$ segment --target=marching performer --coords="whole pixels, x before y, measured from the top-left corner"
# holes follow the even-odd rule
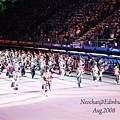
[[[113,81],[117,84],[119,84],[119,69],[117,65],[114,67],[114,73],[116,77],[115,81]]]
[[[104,67],[100,66],[102,67],[97,68],[99,69],[98,73],[99,81],[102,81],[102,76],[104,71]]]
[[[25,74],[25,64],[24,60],[20,62],[20,68],[21,76],[24,76]]]
[[[42,75],[45,71],[44,72],[46,65],[46,64],[44,56],[41,55],[39,62],[40,75]]]
[[[94,82],[97,88],[98,85],[97,84],[99,78],[98,75],[98,70],[99,72],[97,65],[94,65],[92,69],[92,74]]]
[[[11,86],[13,89],[15,93],[15,95],[18,89],[18,83],[19,75],[19,71],[15,71],[14,70],[13,75]]]
[[[67,61],[68,72],[69,76],[71,76],[72,68],[72,58],[70,56]]]
[[[2,63],[0,61],[0,75],[2,72]]]
[[[30,72],[33,79],[35,75],[35,70],[36,66],[34,62],[32,60],[30,67]]]
[[[46,70],[43,74],[41,78],[42,78],[42,86],[43,94],[47,96],[47,94],[46,94],[48,90],[48,87],[50,91],[51,89],[51,85],[50,76],[49,69],[46,69]]]
[[[65,75],[66,67],[66,63],[64,59],[65,58],[61,59],[59,64],[60,68],[60,69],[61,78],[62,80]]]
[[[51,73],[54,72],[55,61],[51,55],[49,58],[48,64],[49,68],[49,70]]]
[[[96,65],[97,64],[94,58],[90,58],[89,61],[89,65],[88,63],[89,67],[89,71],[92,76],[93,70],[94,65]]]
[[[84,68],[82,66],[78,66],[76,73],[77,79],[78,88],[79,87],[81,87],[82,77],[84,73]]]
[[[101,57],[98,61],[98,66],[99,72],[98,70],[99,77],[99,81],[102,81],[102,75],[104,71],[104,62],[102,58]]]
[[[85,66],[85,61],[83,57],[81,55],[79,61],[78,66]]]
[[[12,77],[13,67],[14,69],[12,62],[9,62],[6,67],[7,71],[6,69],[7,73],[6,71],[6,76],[9,76],[9,78]]]

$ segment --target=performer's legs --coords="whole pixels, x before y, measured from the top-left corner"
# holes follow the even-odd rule
[[[98,87],[98,83],[97,85],[98,80],[98,76],[93,76],[94,83],[96,87]]]
[[[62,80],[65,74],[65,70],[63,69],[61,69],[61,78]]]
[[[102,81],[102,72],[100,72],[99,79],[99,81]]]
[[[77,79],[78,87],[81,87],[81,81],[82,81],[81,77],[78,77]]]
[[[116,75],[116,79],[115,80],[116,84],[119,84],[119,75]]]

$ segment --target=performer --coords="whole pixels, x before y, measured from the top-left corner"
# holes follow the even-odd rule
[[[78,65],[81,66],[85,66],[85,61],[83,57],[81,55],[79,61]]]
[[[58,60],[57,58],[58,68],[59,74],[61,74],[60,66],[62,65],[60,65],[63,58],[63,55],[59,54],[58,55]]]
[[[45,71],[46,64],[44,56],[41,55],[39,62],[40,75],[44,75],[43,74]]]
[[[6,68],[7,70],[6,69],[7,73],[6,71],[6,76],[10,77],[8,78],[12,77],[13,67],[14,69],[12,62],[11,62],[7,64]]]
[[[120,70],[118,71],[119,73],[119,79],[118,84],[120,84]]]
[[[46,69],[46,70],[43,74],[41,78],[42,78],[42,84],[43,94],[47,96],[47,94],[46,94],[48,90],[48,86],[51,91],[51,85],[49,79],[50,78],[49,69]]]
[[[104,62],[102,58],[101,57],[98,61],[98,66],[99,72],[98,70],[99,81],[102,81],[102,75],[104,71]]]
[[[97,84],[99,78],[98,77],[98,70],[99,72],[97,65],[93,65],[95,66],[92,68],[92,74],[94,82],[97,88],[98,85]]]
[[[78,66],[76,73],[77,78],[77,82],[79,89],[81,87],[82,77],[84,73],[84,68],[82,66]]]
[[[93,68],[96,63],[95,59],[94,58],[90,58],[88,62],[89,64],[88,63],[89,67],[89,71],[92,76],[93,70]]]
[[[2,63],[0,61],[0,75],[2,72]]]
[[[21,60],[20,65],[21,76],[24,76],[25,74],[25,63],[26,62],[22,61]]]
[[[35,75],[35,68],[36,66],[34,62],[32,62],[30,68],[30,72],[33,79]]]
[[[71,76],[72,68],[72,58],[70,56],[67,61],[68,72],[69,76]]]
[[[11,86],[13,89],[15,93],[15,95],[18,89],[18,85],[19,73],[18,71],[14,71],[13,74],[13,76]]]
[[[102,81],[102,76],[104,71],[104,67],[100,66],[102,67],[97,68],[99,69],[98,73],[99,81]]]
[[[49,58],[48,64],[49,68],[49,70],[51,73],[55,71],[54,70],[55,61],[51,55]]]
[[[52,80],[53,76],[52,77],[52,72],[49,71],[49,75],[48,84],[49,90],[51,91],[52,84]]]
[[[113,81],[117,84],[119,84],[119,69],[117,65],[114,67],[114,73],[116,77],[115,81]]]
[[[62,80],[65,75],[66,65],[66,63],[64,59],[65,58],[61,59],[59,64],[60,68],[61,78]]]

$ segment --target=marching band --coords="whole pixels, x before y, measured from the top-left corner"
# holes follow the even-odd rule
[[[57,66],[59,71],[62,80],[63,80],[65,75],[71,76],[72,71],[73,72],[76,72],[76,81],[78,85],[78,87],[81,87],[82,78],[85,72],[85,61],[83,57],[81,56],[79,56],[79,58],[74,59],[74,56],[71,55],[57,54],[49,52],[48,53],[37,51],[39,52],[31,52],[29,51],[25,52],[24,50],[11,50],[13,49],[9,50],[0,51],[0,74],[2,74],[3,69],[6,69],[6,76],[10,77],[8,78],[13,78],[11,85],[11,88],[12,86],[14,90],[17,90],[18,88],[18,83],[19,77],[20,77],[24,76],[27,70],[30,70],[31,77],[34,78],[37,68],[40,72],[40,76],[42,83],[43,94],[47,95],[46,94],[48,90],[51,90],[52,76],[52,75],[56,69]],[[102,75],[105,70],[104,67],[104,60],[100,58],[97,62],[93,57],[92,59],[90,58],[88,64],[89,62],[89,73],[92,75],[95,86],[98,86],[98,81],[102,81]],[[115,80],[116,84],[119,84],[120,75],[120,71],[117,65],[115,65],[114,69],[114,73],[116,78]]]

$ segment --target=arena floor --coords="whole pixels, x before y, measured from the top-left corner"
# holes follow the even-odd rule
[[[62,81],[59,74],[53,74],[52,86],[52,90],[48,92],[48,97],[44,96],[42,92],[41,83],[38,71],[34,79],[31,79],[30,73],[26,73],[25,77],[21,77],[19,80],[19,89],[16,95],[10,86],[11,84],[11,79],[6,76],[5,77],[5,72],[0,75],[0,120],[120,120],[120,85],[116,85],[114,82],[114,77],[108,76],[104,76],[103,78],[103,82],[99,82],[97,87],[95,86],[91,76],[89,75],[85,75],[83,76],[83,80],[81,85],[82,89],[77,87],[76,77],[74,77],[74,72],[72,77],[66,76],[65,77]],[[113,101],[113,103],[107,102],[109,101]]]

